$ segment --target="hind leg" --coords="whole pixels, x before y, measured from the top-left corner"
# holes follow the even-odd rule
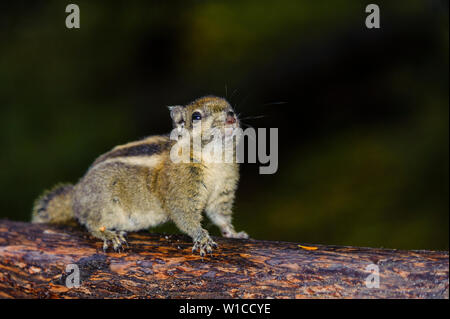
[[[103,241],[103,250],[106,251],[111,244],[114,251],[120,251],[124,245],[128,246],[125,238],[126,234],[125,230],[126,226],[123,214],[116,209],[112,209],[112,207],[108,207],[100,211],[85,208],[82,213],[77,215],[79,222],[85,226],[91,235]]]
[[[103,250],[106,251],[111,244],[114,251],[119,251],[123,249],[123,245],[128,246],[125,238],[126,234],[125,230],[127,225],[124,222],[124,217],[119,211],[112,209],[103,210],[101,214],[96,214],[91,211],[91,213],[87,215],[87,217],[84,222],[84,224],[91,235],[102,240],[103,240]]]

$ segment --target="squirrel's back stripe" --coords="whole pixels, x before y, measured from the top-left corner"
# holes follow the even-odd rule
[[[156,155],[148,157],[143,156],[139,156],[121,157],[110,158],[100,162],[91,168],[105,167],[106,165],[123,164],[129,167],[140,167],[153,168],[160,164],[162,160],[162,156],[154,154]]]
[[[165,151],[170,149],[171,144],[168,137],[158,136],[147,138],[141,141],[131,143],[119,146],[107,153],[102,155],[92,164],[91,168],[101,163],[106,161],[111,162],[112,159],[119,159],[122,161],[129,162],[138,161],[138,157],[149,157],[158,155]],[[126,158],[130,158],[127,161]],[[144,158],[142,161],[146,161]]]

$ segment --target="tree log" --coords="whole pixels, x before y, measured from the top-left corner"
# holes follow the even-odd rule
[[[129,247],[123,252],[103,252],[101,242],[90,236],[84,229],[0,220],[0,298],[449,298],[449,252],[413,251],[335,246],[311,245],[283,242],[214,238],[220,246],[211,255],[203,258],[191,252],[192,242],[188,237],[181,235],[160,235],[143,232],[130,234],[128,239]],[[69,288],[74,273],[68,264],[75,264],[79,270],[80,286]],[[368,276],[376,276],[367,265],[377,265],[379,270],[379,288],[375,287],[378,280],[369,281],[369,288],[366,283]]]

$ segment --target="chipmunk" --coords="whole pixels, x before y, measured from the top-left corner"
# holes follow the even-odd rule
[[[198,250],[201,256],[211,252],[217,245],[201,224],[203,211],[220,230],[224,237],[235,238],[249,238],[245,232],[236,232],[232,224],[232,208],[239,178],[238,165],[235,161],[231,163],[212,163],[201,160],[175,163],[171,158],[170,152],[176,142],[167,135],[147,137],[141,140],[118,146],[97,158],[76,185],[65,184],[56,186],[39,197],[34,204],[32,215],[32,223],[74,224],[78,223],[85,226],[91,235],[103,241],[103,250],[107,250],[110,244],[116,252],[127,243],[125,237],[127,232],[147,229],[171,220],[178,228],[193,239],[193,252]],[[228,128],[239,128],[239,121],[233,109],[225,99],[212,96],[207,96],[198,99],[185,106],[173,106],[169,107],[174,129],[183,130],[193,134],[194,121],[201,121],[202,146],[208,142],[209,138],[202,138],[215,129],[223,132]],[[193,151],[189,151],[189,160],[193,157]]]

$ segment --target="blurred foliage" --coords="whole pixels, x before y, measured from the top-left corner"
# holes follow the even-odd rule
[[[122,2],[78,1],[81,11],[81,29],[65,29],[65,2],[55,1],[8,1],[0,3],[0,165],[0,217],[28,221],[33,200],[45,189],[60,181],[77,182],[95,157],[116,145],[148,135],[169,132],[170,123],[166,105],[186,103],[199,96],[209,94],[226,96],[242,115],[265,115],[263,119],[247,120],[253,127],[278,127],[280,134],[279,170],[275,175],[259,175],[256,165],[242,164],[242,176],[235,209],[235,222],[238,229],[245,229],[255,238],[320,243],[415,249],[448,249],[449,106],[448,95],[448,1],[378,1],[381,11],[381,30],[369,30],[364,27],[366,1],[349,1],[127,1]],[[167,225],[151,231],[176,231],[175,227]],[[205,224],[213,233],[218,231],[205,219]]]

